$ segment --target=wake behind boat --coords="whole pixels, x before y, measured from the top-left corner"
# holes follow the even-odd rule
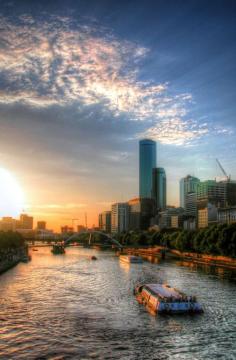
[[[203,311],[202,307],[197,301],[196,297],[192,296],[187,296],[183,293],[178,290],[167,285],[157,284],[144,284],[135,288],[134,293],[138,302],[146,306],[156,313],[168,313],[172,314],[179,313],[202,313]]]
[[[143,261],[141,257],[132,255],[120,255],[119,260],[120,258],[120,261],[128,263],[142,263]]]

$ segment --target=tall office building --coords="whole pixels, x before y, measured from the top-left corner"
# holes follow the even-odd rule
[[[155,201],[156,210],[157,209],[165,210],[166,206],[166,174],[164,168],[153,168],[152,173],[152,197]]]
[[[197,191],[197,187],[200,181],[199,179],[190,175],[189,175],[180,180],[180,207],[186,209],[186,198],[188,193],[196,193]]]
[[[152,140],[148,139],[144,139],[139,141],[139,197],[142,198],[152,198],[152,169],[156,167],[156,142]]]
[[[129,228],[129,207],[128,203],[116,203],[112,205],[111,216],[111,232],[114,233],[120,233],[123,231],[127,231]]]

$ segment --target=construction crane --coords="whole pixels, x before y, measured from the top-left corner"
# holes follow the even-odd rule
[[[222,172],[226,178],[229,183],[230,180],[230,175],[227,175],[227,174],[220,162],[216,157],[216,161]]]

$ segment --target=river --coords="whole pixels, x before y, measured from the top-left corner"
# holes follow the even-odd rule
[[[236,273],[207,267],[181,266],[175,262],[145,263],[128,265],[121,263],[114,253],[107,251],[102,252],[76,247],[67,248],[65,255],[52,255],[49,247],[39,247],[37,251],[32,251],[32,261],[26,264],[22,263],[0,276],[0,359],[55,359],[159,359],[236,359]],[[203,315],[189,316],[153,316],[137,303],[133,295],[133,289],[136,283],[142,281],[164,281],[190,294],[195,294],[203,305],[205,311]],[[97,255],[98,261],[90,261],[91,254]]]

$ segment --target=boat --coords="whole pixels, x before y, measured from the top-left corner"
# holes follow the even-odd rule
[[[64,254],[65,252],[64,246],[60,244],[54,244],[52,249],[51,252],[56,255],[59,254]]]
[[[132,255],[120,255],[119,259],[124,262],[129,263],[142,263],[143,261],[141,257]]]
[[[195,296],[188,296],[181,292],[177,289],[165,284],[156,284],[148,284],[138,285],[134,290],[134,294],[136,298],[139,303],[145,305],[151,312],[158,313],[176,314],[189,313],[202,313],[203,311],[201,304],[198,303]]]

